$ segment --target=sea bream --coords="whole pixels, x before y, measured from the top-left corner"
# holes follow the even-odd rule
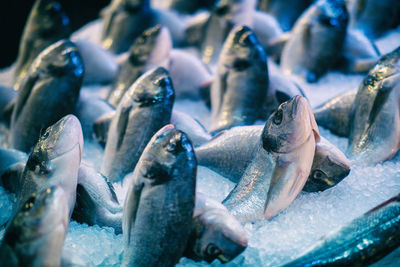
[[[1,265],[6,266],[60,266],[62,250],[64,244],[64,240],[68,230],[69,222],[69,211],[67,195],[61,187],[53,186],[44,189],[28,197],[12,219],[6,229],[0,248],[0,255]]]
[[[367,212],[363,215],[355,219],[341,228],[326,235],[315,245],[297,259],[284,265],[284,267],[323,266],[368,266],[382,258],[398,247],[400,244],[400,233],[399,229],[400,225],[400,196],[397,195]]]
[[[397,49],[383,56],[375,66],[370,71],[361,84],[359,88],[353,104],[349,123],[350,127],[349,132],[349,144],[347,152],[349,157],[365,164],[374,164],[391,158],[396,154],[400,147],[400,112],[399,108],[400,98],[400,46]]]
[[[116,113],[111,122],[101,168],[101,173],[112,181],[117,181],[123,179],[123,177],[134,169],[145,147],[153,135],[161,128],[170,122],[174,98],[174,90],[167,70],[161,67],[159,67],[143,74],[130,88],[126,93],[117,108]]]
[[[78,99],[84,73],[84,69],[82,59],[76,46],[71,42],[67,40],[61,40],[44,50],[35,60],[31,66],[28,73],[18,89],[18,94],[13,109],[11,118],[9,139],[10,147],[26,152],[30,152],[31,148],[35,145],[42,131],[59,120],[65,115],[73,113]]]
[[[192,230],[184,256],[199,261],[204,260],[210,263],[217,259],[221,262],[225,263],[232,260],[247,248],[247,240],[246,233],[242,225],[236,220],[234,216],[230,214],[226,207],[219,202],[209,198],[200,193],[196,193],[196,202],[193,217]]]
[[[338,63],[338,61],[341,57],[346,35],[346,29],[349,17],[344,0],[319,0],[309,7],[297,21],[292,31],[290,38],[283,48],[281,59],[281,65],[282,69],[285,74],[296,74],[304,77],[307,81],[311,82],[315,81]]]
[[[234,127],[218,135],[208,142],[195,149],[198,164],[209,168],[227,178],[233,182],[238,183],[253,157],[257,147],[261,141],[261,135],[264,126],[259,125],[255,126],[242,126]],[[312,192],[325,190],[335,185],[345,178],[350,173],[350,163],[342,151],[341,151],[327,140],[321,136],[319,141],[316,143],[314,159],[310,174],[303,190]]]
[[[316,142],[320,139],[317,126],[309,104],[302,96],[296,96],[289,101],[281,104],[275,113],[270,116],[262,132],[261,141],[256,148],[253,158],[247,167],[239,182],[226,198],[223,203],[234,216],[241,222],[247,222],[265,218],[271,218],[284,209],[291,203],[304,186],[310,173],[314,155]]]
[[[158,66],[168,67],[170,50],[172,49],[172,41],[168,30],[160,25],[156,26],[146,30],[137,37],[129,50],[127,59],[123,62],[116,78],[107,97],[108,102],[113,106],[116,107],[123,97],[125,93],[134,82],[145,72]]]
[[[32,194],[37,193],[51,186],[60,186],[64,191],[66,195],[70,212],[72,213],[75,203],[78,172],[81,161],[83,146],[83,136],[79,120],[74,115],[67,115],[55,124],[51,126],[42,134],[33,150],[29,156],[24,170],[22,174],[21,183],[21,190],[18,195],[18,207],[22,207]]]
[[[240,26],[232,30],[224,44],[219,60],[216,78],[211,86],[211,98],[212,120],[211,132],[215,132],[239,125],[248,125],[252,124],[256,121],[263,106],[269,84],[268,75],[267,59],[264,51],[257,38],[251,29],[245,26]]]
[[[59,3],[57,1],[49,0],[36,0],[30,13],[23,32],[19,48],[14,75],[14,81],[16,90],[19,86],[19,84],[28,72],[31,65],[37,56],[46,48],[56,42],[62,39],[69,38],[71,32],[69,19]]]
[[[195,203],[195,196],[196,174],[197,165],[192,145],[184,133],[176,129],[171,125],[166,125],[155,134],[146,147],[135,169],[124,204],[123,215],[123,231],[125,248],[123,266],[174,266],[180,259],[185,249],[191,231],[193,211]]]

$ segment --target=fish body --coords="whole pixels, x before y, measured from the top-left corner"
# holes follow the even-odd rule
[[[21,83],[12,113],[10,127],[10,132],[9,139],[10,147],[29,153],[37,141],[41,132],[51,125],[55,123],[65,115],[73,113],[78,99],[83,77],[84,71],[82,59],[76,46],[71,42],[67,40],[61,40],[44,50],[37,58],[32,65],[27,75]]]
[[[123,177],[134,169],[145,147],[155,133],[170,121],[174,99],[174,91],[171,80],[167,71],[160,67],[147,72],[136,81],[127,92],[117,108],[116,113],[111,122],[101,168],[101,173],[112,181],[117,181],[123,179]]]
[[[124,205],[123,216],[123,231],[125,248],[123,266],[173,266],[178,262],[183,253],[189,238],[192,224],[192,219],[195,200],[196,171],[197,165],[193,149],[185,134],[176,129],[171,125],[167,125],[156,133],[146,147],[133,174]]]

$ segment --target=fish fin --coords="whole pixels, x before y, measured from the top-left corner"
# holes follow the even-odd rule
[[[37,73],[33,74],[27,74],[27,75],[22,83],[21,88],[18,89],[18,94],[15,103],[13,112],[14,116],[11,116],[15,119],[17,119],[26,103],[26,102],[30,95],[33,89],[34,85],[38,79],[39,78]]]
[[[378,91],[373,104],[371,111],[369,115],[368,123],[369,127],[368,128],[375,122],[376,118],[391,92],[396,83],[400,81],[400,74],[395,74],[383,80],[381,84],[381,88]]]
[[[119,149],[122,144],[126,131],[127,126],[129,121],[129,115],[132,108],[132,105],[128,105],[130,106],[123,106],[120,112],[117,123],[118,140],[117,141],[117,149]]]
[[[290,39],[291,35],[290,33],[285,33],[269,42],[267,47],[265,49],[267,53],[274,61],[279,62],[283,49],[285,45],[288,41]]]
[[[131,243],[130,242],[131,234],[131,230],[135,223],[137,212],[139,206],[141,193],[143,189],[144,185],[143,182],[139,182],[134,180],[132,182],[131,189],[128,193],[128,195],[126,201],[128,201],[129,205],[125,205],[124,208],[127,207],[130,209],[126,211],[124,209],[124,214],[128,214],[128,215],[127,219],[124,215],[123,222],[123,228],[124,234],[126,237],[127,244]]]

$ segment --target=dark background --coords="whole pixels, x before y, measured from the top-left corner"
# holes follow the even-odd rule
[[[0,68],[6,67],[13,63],[17,55],[20,38],[32,5],[33,7],[34,0],[0,0],[0,31],[1,35],[0,42]],[[74,31],[88,22],[98,17],[100,10],[108,4],[111,0],[58,0],[63,7],[70,19],[71,25]]]

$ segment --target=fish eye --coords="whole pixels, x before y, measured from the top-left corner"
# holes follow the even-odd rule
[[[233,68],[237,70],[238,71],[243,71],[250,67],[250,62],[247,60],[239,59],[234,61]]]
[[[283,117],[283,114],[282,109],[278,109],[275,114],[273,118],[273,123],[277,125],[280,125],[282,121]]]
[[[208,243],[206,250],[206,254],[210,256],[216,256],[220,254],[221,254],[222,251],[215,245],[216,244],[211,243],[209,245]]]
[[[324,176],[326,176],[325,173],[320,170],[314,170],[312,174],[313,179],[317,179],[318,180],[323,179]]]
[[[339,20],[335,18],[331,18],[326,16],[321,16],[319,20],[321,23],[322,24],[329,27],[338,27],[340,25],[340,21]]]
[[[156,82],[156,85],[160,87],[165,88],[168,84],[166,80],[166,78],[160,78],[162,79],[158,79]]]
[[[25,203],[21,209],[23,210],[21,211],[29,211],[33,206],[36,199],[36,196],[34,195],[32,195]]]

